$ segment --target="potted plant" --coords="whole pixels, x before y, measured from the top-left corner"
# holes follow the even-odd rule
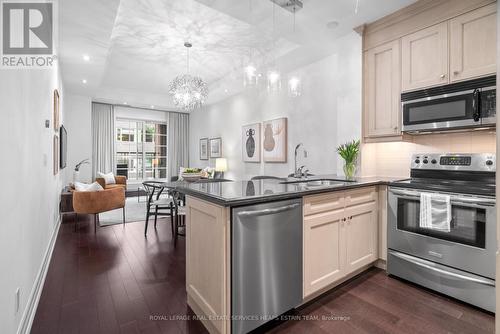
[[[356,172],[356,161],[359,153],[360,147],[360,140],[354,140],[343,144],[337,147],[337,151],[340,156],[344,159],[344,164],[343,168],[344,174],[347,179],[352,179]]]

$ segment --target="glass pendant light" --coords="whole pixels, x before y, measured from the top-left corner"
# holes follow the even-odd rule
[[[273,47],[272,51],[273,55],[273,66],[267,72],[267,89],[269,93],[278,93],[281,89],[281,76],[279,72],[276,67],[276,58],[275,35],[275,8],[276,4],[273,1],[273,9],[272,13],[273,23],[272,37],[273,41]]]
[[[293,76],[289,78],[288,83],[288,92],[290,97],[298,97],[302,94],[301,87],[301,81],[299,77],[297,76]]]
[[[251,63],[245,67],[244,68],[244,86],[247,87],[256,86],[257,84],[257,69],[253,63]]]

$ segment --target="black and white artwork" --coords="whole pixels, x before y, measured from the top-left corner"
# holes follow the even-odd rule
[[[262,124],[258,123],[247,125],[242,127],[242,144],[243,162],[260,162],[261,158],[261,125]]]
[[[219,136],[218,138],[211,138],[210,141],[210,158],[221,158],[222,156],[222,140]]]
[[[200,141],[200,148],[199,146],[200,154],[200,160],[207,160],[209,159],[208,148],[209,141],[208,138],[201,138]]]

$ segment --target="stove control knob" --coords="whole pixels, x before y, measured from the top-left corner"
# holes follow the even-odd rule
[[[491,160],[486,160],[486,165],[488,166],[492,166],[493,165],[493,161]]]
[[[427,158],[426,160],[425,158],[423,161],[424,164],[427,164],[428,162]]]
[[[417,164],[421,163],[420,162],[419,158],[418,160],[417,158],[414,162]]]
[[[436,159],[432,159],[431,162],[432,164],[436,164],[437,162],[437,160]]]

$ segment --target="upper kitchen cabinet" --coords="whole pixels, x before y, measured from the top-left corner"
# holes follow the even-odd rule
[[[492,4],[459,16],[450,20],[450,71],[451,75],[450,80],[452,82],[493,74],[496,72],[496,4]]]
[[[399,39],[379,46],[369,50],[364,54],[364,83],[365,137],[392,136],[400,134],[400,114],[399,110],[400,98],[400,48]]]
[[[400,101],[401,93],[434,87],[456,82],[490,75],[496,72],[496,1],[490,0],[420,0],[377,21],[355,28],[363,37],[363,137],[365,142],[412,140],[412,136],[401,132],[401,106]]]
[[[448,24],[445,22],[424,29],[403,37],[401,41],[402,49],[402,90],[404,91],[444,84],[448,83]]]

